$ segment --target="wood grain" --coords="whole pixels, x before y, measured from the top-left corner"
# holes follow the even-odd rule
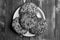
[[[54,1],[52,0],[45,0],[40,3],[40,0],[28,0],[25,2],[32,2],[36,4],[37,6],[41,7],[42,11],[43,10],[48,21],[48,28],[49,30],[45,33],[42,34],[42,36],[30,37],[32,38],[28,37],[21,37],[13,32],[9,27],[11,27],[10,23],[11,25],[11,19],[15,10],[17,9],[17,7],[21,5],[22,3],[23,5],[23,1],[21,0],[0,0],[0,17],[1,19],[0,20],[3,19],[2,23],[3,22],[4,23],[4,27],[3,28],[1,24],[0,26],[0,30],[1,28],[0,35],[0,40],[54,40],[54,34],[52,30],[50,29],[53,27],[52,24],[52,19],[51,21],[52,18],[53,10],[52,10],[54,5]],[[3,17],[2,18],[2,16],[3,16]],[[59,25],[59,22],[58,23]]]

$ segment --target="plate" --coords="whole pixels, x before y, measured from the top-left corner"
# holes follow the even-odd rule
[[[22,35],[30,37],[32,36],[35,36],[35,34],[28,33],[30,32],[28,30],[27,33]]]
[[[14,13],[13,18],[14,19],[17,17],[19,17],[19,13],[20,7],[18,8],[17,9]]]

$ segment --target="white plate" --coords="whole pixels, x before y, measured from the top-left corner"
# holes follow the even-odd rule
[[[35,36],[35,34],[28,33],[30,32],[28,30],[27,33],[23,34],[25,36],[32,37],[30,36]]]
[[[19,13],[20,7],[14,12],[13,19],[16,19],[14,18],[19,17]],[[27,31],[27,33],[21,35],[31,37],[32,36],[36,36],[33,34],[29,33],[29,31]]]
[[[44,19],[45,20],[46,20],[44,12],[42,10],[42,8],[41,10],[38,6],[37,9],[41,12]],[[39,17],[41,15],[37,16],[39,15],[36,16]]]
[[[20,7],[14,12],[13,19],[16,19],[14,18],[19,17],[19,11]]]
[[[19,13],[20,7],[18,8],[17,9],[14,14],[13,17],[13,19],[16,19],[14,18],[19,17]],[[30,32],[28,30],[27,33],[21,35],[30,37],[32,36],[35,36],[35,34],[28,33]],[[38,8],[42,14],[44,18],[45,19],[46,19],[43,11],[38,7]],[[40,18],[40,15],[39,16]]]

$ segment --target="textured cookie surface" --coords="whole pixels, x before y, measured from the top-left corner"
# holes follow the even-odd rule
[[[18,33],[21,33],[21,34],[26,33],[28,30],[30,33],[32,33],[32,34],[39,34],[40,35],[40,33],[43,33],[46,30],[46,24],[45,23],[46,23],[46,20],[44,20],[41,14],[39,14],[39,16],[40,18],[38,18],[36,14],[39,13],[39,10],[37,9],[37,6],[34,3],[26,3],[21,7],[19,14],[21,15],[18,18],[13,21],[14,22],[14,25],[16,30]],[[16,22],[15,20],[17,20]],[[14,22],[15,21],[15,22]]]

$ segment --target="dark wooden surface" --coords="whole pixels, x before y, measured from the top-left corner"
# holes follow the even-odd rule
[[[28,37],[21,37],[13,32],[9,27],[10,27],[11,19],[13,14],[15,10],[19,5],[23,4],[23,1],[21,0],[0,0],[0,40],[44,40],[42,39],[50,40],[54,40],[54,34],[51,29],[52,27],[51,17],[52,15],[53,10],[51,9],[53,9],[54,1],[50,0],[44,0],[42,3],[42,7],[39,2],[41,1],[39,0],[27,0],[27,2],[32,2],[36,4],[37,6],[41,7],[44,12],[46,17],[48,21],[48,31],[45,33],[39,36],[35,37],[30,37],[32,38]]]

